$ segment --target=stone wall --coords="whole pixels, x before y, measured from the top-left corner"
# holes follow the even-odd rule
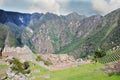
[[[46,60],[52,62],[53,65],[56,65],[62,63],[71,63],[77,61],[74,59],[75,58],[71,56],[66,54],[41,54],[41,57]]]
[[[75,67],[79,65],[90,63],[92,61],[88,60],[87,61],[80,59],[75,59],[74,57],[67,54],[40,54],[41,57],[46,60],[51,62],[53,64],[51,65],[50,66],[50,70],[59,70],[72,67]]]
[[[29,47],[25,45],[24,47],[8,47],[6,46],[3,51],[3,56],[7,57],[8,56],[16,57],[17,58],[27,60],[32,60],[33,59],[32,55],[32,51],[28,48]]]

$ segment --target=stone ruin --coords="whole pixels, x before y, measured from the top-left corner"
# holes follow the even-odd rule
[[[72,56],[65,54],[40,54],[41,57],[46,60],[49,61],[54,65],[56,65],[60,63],[66,63],[75,62],[76,61],[73,56]]]
[[[58,70],[67,68],[71,67],[75,67],[82,64],[90,63],[90,61],[85,61],[81,59],[75,59],[74,57],[67,54],[40,54],[41,58],[45,59],[46,60],[51,62],[53,64],[50,66],[50,70]]]
[[[29,47],[25,45],[24,47],[10,47],[6,46],[3,51],[2,53],[3,57],[7,57],[11,56],[16,58],[25,60],[29,60],[29,61],[33,59],[32,55],[32,51],[28,48]]]

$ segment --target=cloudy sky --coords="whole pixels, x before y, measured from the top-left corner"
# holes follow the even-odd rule
[[[0,0],[0,9],[2,9],[10,11],[15,11],[29,13],[27,12],[31,13],[36,12],[43,13],[50,12],[58,14],[62,14],[65,15],[71,12],[76,12],[80,14],[88,15],[88,16],[96,14],[100,14],[104,15],[110,12],[111,11],[116,10],[114,9],[120,8],[120,0]]]

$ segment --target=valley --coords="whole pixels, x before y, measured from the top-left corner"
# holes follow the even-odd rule
[[[120,8],[117,9],[103,16],[101,15],[95,15],[89,16],[81,15],[75,12],[73,12],[67,15],[59,15],[48,12],[46,13],[24,13],[1,10],[0,11],[0,80],[97,80],[119,80],[120,78]]]

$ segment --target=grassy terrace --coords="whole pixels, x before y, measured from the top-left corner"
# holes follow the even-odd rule
[[[92,64],[87,64],[72,68],[70,68],[62,70],[53,71],[49,71],[43,68],[38,66],[39,65],[33,64],[31,62],[31,70],[33,70],[32,75],[31,73],[30,78],[33,78],[33,80],[119,80],[120,78],[120,76],[116,75],[110,76],[99,69],[99,68],[103,66],[102,64],[97,64],[99,63],[95,64],[91,63]],[[50,78],[45,78],[45,76],[48,76],[49,74]]]

